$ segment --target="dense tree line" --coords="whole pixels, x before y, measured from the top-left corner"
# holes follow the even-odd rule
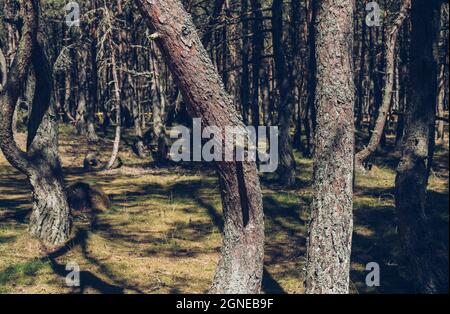
[[[102,162],[96,170],[108,170],[119,165],[124,131],[132,130],[134,152],[140,158],[151,156],[160,163],[168,160],[168,128],[179,124],[190,125],[191,117],[200,118],[205,126],[275,125],[279,127],[280,166],[277,171],[278,185],[296,189],[295,173],[302,170],[295,162],[294,151],[314,160],[313,197],[309,227],[306,285],[307,293],[348,293],[353,219],[353,187],[355,175],[369,171],[373,157],[379,150],[392,149],[397,151],[396,203],[399,233],[419,291],[432,293],[446,289],[430,253],[431,229],[427,222],[426,193],[436,145],[444,145],[445,129],[448,119],[448,3],[437,0],[380,0],[380,24],[374,26],[366,6],[369,1],[339,0],[262,0],[200,1],[88,0],[80,4],[80,25],[67,26],[66,1],[0,0],[0,59],[0,147],[10,163],[28,178],[33,194],[33,212],[30,222],[30,233],[51,245],[61,245],[69,239],[72,225],[58,152],[58,123],[71,124],[90,143],[96,143],[113,133],[114,143],[109,159]],[[260,291],[263,270],[264,244],[264,220],[261,191],[256,162],[217,162],[224,217],[224,240],[221,257],[212,286],[211,292],[256,293]],[[24,127],[28,134],[26,151],[19,149],[13,134]],[[88,165],[95,155],[93,151],[85,157]]]

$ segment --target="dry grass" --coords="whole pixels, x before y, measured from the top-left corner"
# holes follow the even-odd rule
[[[90,148],[98,151],[105,160],[112,145],[108,140],[95,147],[88,146],[83,139],[74,137],[71,130],[63,128],[61,139],[61,154],[67,182],[85,181],[101,187],[112,199],[112,209],[98,214],[93,222],[76,221],[72,241],[64,248],[49,255],[38,242],[27,235],[26,224],[31,205],[29,189],[23,176],[18,173],[0,156],[0,293],[200,293],[207,290],[213,278],[221,243],[221,209],[218,183],[212,171],[199,167],[158,167],[146,160],[136,159],[128,147],[120,153],[126,167],[108,172],[83,173],[81,169],[84,156]],[[372,171],[358,177],[355,202],[355,225],[352,273],[352,292],[391,292],[410,291],[411,285],[408,281],[399,252],[396,234],[393,193],[394,173],[392,165],[378,163]],[[264,202],[266,217],[266,256],[264,286],[266,292],[302,293],[305,256],[305,237],[311,193],[312,161],[298,158],[299,166],[298,184],[295,189],[283,190],[277,187],[272,176],[263,177]],[[431,195],[430,204],[437,205],[435,212],[447,227],[443,232],[448,234],[448,146],[438,150],[438,171],[433,174],[430,184]],[[382,287],[370,290],[364,283],[366,263],[377,261],[382,268]],[[80,289],[65,286],[65,265],[69,262],[78,262],[82,271]],[[19,135],[18,141],[23,143],[24,135]],[[445,245],[448,253],[448,239]]]

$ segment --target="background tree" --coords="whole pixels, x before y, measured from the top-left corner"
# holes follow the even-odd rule
[[[442,1],[431,1],[413,0],[411,13],[412,25],[410,57],[410,81],[408,89],[409,100],[405,115],[405,132],[402,145],[401,158],[398,166],[395,184],[396,189],[396,208],[401,242],[416,280],[417,287],[421,293],[433,293],[442,290],[442,275],[434,260],[433,247],[431,241],[433,231],[429,224],[426,205],[429,165],[432,161],[432,155],[435,136],[434,130],[435,126],[437,90],[437,60],[434,49],[439,31],[440,9]]]
[[[410,0],[405,0],[401,2],[400,10],[392,25],[388,28],[384,51],[384,60],[385,66],[384,71],[384,84],[382,102],[378,110],[378,115],[368,145],[362,150],[355,155],[356,169],[363,169],[363,162],[373,154],[377,148],[383,136],[386,123],[393,98],[393,93],[395,74],[395,65],[396,47],[398,35],[403,23],[406,18],[411,5]]]

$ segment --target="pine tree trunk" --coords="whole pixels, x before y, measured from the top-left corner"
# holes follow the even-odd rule
[[[241,8],[242,30],[242,48],[241,52],[242,62],[241,76],[240,89],[240,98],[242,109],[243,123],[248,126],[249,118],[249,111],[250,107],[249,102],[250,98],[249,97],[250,80],[249,61],[250,42],[248,38],[249,34],[249,27],[248,4],[248,0],[241,0]]]
[[[307,77],[307,96],[306,111],[304,119],[304,124],[307,143],[305,153],[308,157],[312,155],[314,151],[313,141],[316,124],[316,111],[314,103],[315,99],[316,83],[316,57],[315,34],[315,27],[314,23],[317,12],[316,11],[316,7],[313,5],[312,0],[306,0],[305,7],[305,14],[307,18],[305,22],[305,27],[308,51],[308,59],[307,66],[308,70]]]
[[[98,105],[98,75],[97,52],[97,47],[98,43],[97,36],[98,36],[97,29],[97,22],[93,22],[90,30],[89,31],[91,36],[90,51],[90,62],[91,64],[89,85],[89,100],[87,106],[87,138],[89,143],[94,143],[98,141],[98,137],[96,133],[95,124],[95,110]],[[93,1],[94,8],[98,8],[97,7],[96,1]]]
[[[366,43],[367,31],[367,25],[365,21],[363,21],[362,24],[361,47],[360,52],[359,69],[359,73],[357,85],[357,109],[356,124],[359,128],[361,126],[364,118],[364,108],[365,98],[364,87],[366,80],[366,69],[367,47]]]
[[[448,51],[448,39],[446,33],[446,27],[444,15],[444,9],[441,13],[440,24],[440,36],[439,38],[440,42],[439,47],[440,59],[438,81],[437,111],[437,116],[442,117],[444,116],[445,108],[446,84],[445,85],[446,77],[446,61],[448,58],[449,49]],[[436,136],[436,145],[443,145],[445,142],[445,130],[444,121],[440,120],[437,121]]]
[[[77,103],[76,116],[75,118],[77,134],[80,135],[85,135],[87,130],[86,119],[87,94],[87,76],[86,69],[87,53],[84,47],[81,47],[82,51],[78,54],[80,55],[80,60],[78,60],[77,78],[78,88],[77,87],[78,94]]]
[[[34,174],[28,178],[32,187],[33,205],[32,213],[30,217],[29,228],[30,234],[36,237],[47,244],[54,245],[59,245],[64,243],[68,240],[70,235],[72,222],[70,216],[70,211],[64,186],[62,175],[59,168],[56,173],[55,170],[47,167],[42,167],[42,162],[41,167],[37,168]]]
[[[30,233],[48,244],[58,245],[67,241],[70,235],[71,227],[70,210],[64,185],[64,180],[58,152],[58,129],[56,117],[55,103],[52,99],[53,92],[51,68],[41,44],[37,43],[33,50],[32,62],[36,78],[36,82],[32,109],[28,123],[27,152],[29,158],[32,162],[32,169],[29,177],[33,198],[33,209],[30,219]]]
[[[7,75],[8,69],[7,62],[2,49],[0,47],[0,93],[2,93],[7,81]]]
[[[134,0],[141,12],[149,27],[158,34],[157,42],[178,84],[191,116],[201,118],[203,126],[234,126],[242,128],[243,124],[232,104],[232,99],[226,92],[220,78],[201,43],[190,16],[185,11],[180,1],[172,0],[155,0],[151,2],[144,0]],[[260,293],[263,268],[264,244],[264,225],[261,190],[255,162],[218,162],[217,165],[221,188],[224,222],[224,241],[220,260],[211,290],[212,293]]]
[[[145,152],[145,148],[143,140],[143,132],[142,130],[140,118],[138,106],[137,102],[133,99],[131,104],[132,108],[132,113],[134,124],[134,128],[136,139],[134,145],[135,150],[136,154],[139,158],[145,158],[146,156]]]
[[[122,112],[121,99],[121,91],[118,70],[118,65],[116,59],[116,52],[111,38],[110,37],[111,57],[111,69],[113,81],[113,87],[114,89],[113,94],[115,106],[116,116],[115,136],[112,150],[110,158],[104,168],[106,170],[112,169],[117,159],[119,152],[121,139],[122,127],[122,117],[121,110]],[[112,23],[110,15],[109,10],[106,10],[109,22]]]
[[[272,8],[272,23],[273,43],[274,57],[277,85],[279,93],[279,121],[280,139],[279,143],[280,161],[278,172],[281,184],[287,187],[292,186],[295,182],[295,171],[296,165],[293,153],[290,131],[292,116],[292,109],[294,104],[293,99],[293,84],[292,79],[288,74],[286,63],[286,57],[284,52],[283,35],[283,0],[274,0]]]
[[[21,1],[21,14],[23,22],[22,36],[0,104],[0,146],[6,159],[17,169],[27,176],[33,192],[33,209],[29,227],[31,234],[37,237],[47,245],[60,245],[69,239],[71,225],[70,212],[65,192],[61,168],[58,155],[58,142],[54,104],[51,100],[52,94],[52,81],[50,67],[41,45],[37,43],[36,38],[38,28],[39,0],[30,1]],[[28,126],[27,153],[21,151],[13,139],[12,121],[16,104],[26,78],[31,62],[33,65],[36,81],[33,103]]]
[[[437,61],[433,53],[433,46],[437,38],[439,27],[439,1],[413,0],[411,13],[412,25],[410,56],[410,81],[408,91],[410,98],[405,114],[405,127],[402,145],[402,156],[398,165],[395,186],[396,205],[399,233],[404,252],[410,264],[415,284],[419,292],[428,293],[444,292],[440,284],[443,277],[434,260],[435,255],[432,244],[432,230],[427,217],[426,208],[428,174],[428,165],[431,161],[430,147],[430,140],[434,140],[435,110],[437,83]]]
[[[253,33],[252,40],[252,62],[253,60],[252,70],[252,125],[257,128],[260,124],[260,78],[265,75],[264,70],[262,66],[262,54],[264,50],[263,18],[261,10],[262,9],[259,0],[251,0],[252,15],[253,19],[252,28]]]
[[[353,165],[354,143],[354,102],[355,98],[352,54],[353,44],[353,18],[355,4],[353,0],[324,0],[313,4],[317,6],[316,29],[316,57],[317,65],[315,102],[317,113],[317,125],[315,134],[313,198],[307,248],[308,252],[306,275],[306,293],[348,293],[353,222]]]

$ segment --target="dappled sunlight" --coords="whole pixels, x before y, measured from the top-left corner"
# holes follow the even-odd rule
[[[142,161],[134,157],[130,148],[126,147],[120,154],[131,163],[110,172],[82,172],[82,160],[77,151],[66,149],[80,141],[68,132],[63,135],[62,159],[67,183],[83,181],[101,188],[112,200],[112,208],[97,212],[92,220],[75,220],[73,239],[64,249],[56,253],[48,252],[35,240],[27,235],[27,223],[31,205],[29,189],[23,176],[18,174],[0,155],[0,256],[0,292],[41,293],[65,292],[70,293],[172,293],[205,292],[211,283],[219,256],[223,224],[218,180],[211,169],[199,167],[189,168],[177,166],[155,166],[150,159]],[[358,175],[355,190],[355,223],[352,254],[351,291],[355,293],[412,291],[401,255],[396,227],[394,189],[395,171],[378,163],[370,172]],[[296,188],[284,189],[276,185],[269,174],[262,178],[266,227],[265,265],[263,291],[270,293],[302,293],[306,259],[306,241],[311,193],[312,162],[297,155],[298,172]],[[448,233],[448,184],[445,179],[436,176],[431,179],[429,197],[433,220],[443,239]],[[65,286],[66,263],[76,261],[80,266],[85,283],[81,288],[73,289]],[[378,288],[368,288],[365,284],[365,265],[373,261],[380,263],[383,285]],[[442,251],[448,250],[448,238],[442,245]]]

